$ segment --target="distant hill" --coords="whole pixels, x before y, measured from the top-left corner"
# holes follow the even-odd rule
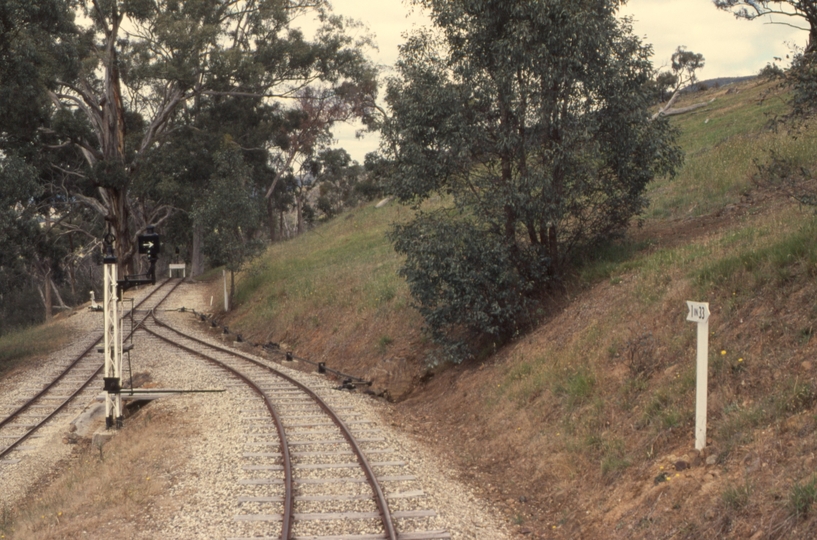
[[[748,81],[757,78],[755,74],[750,76],[734,77],[722,77],[704,80],[696,83],[685,88],[682,92],[694,92],[701,88],[707,89],[720,87],[732,84]]]

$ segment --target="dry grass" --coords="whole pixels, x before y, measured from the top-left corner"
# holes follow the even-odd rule
[[[271,246],[265,255],[239,276],[236,309],[223,319],[229,327],[241,332],[245,340],[261,343],[274,342],[314,361],[325,361],[329,367],[374,380],[375,390],[387,389],[393,398],[400,398],[410,391],[413,379],[423,370],[426,346],[421,333],[422,319],[412,307],[407,285],[396,275],[400,262],[386,236],[392,223],[408,217],[410,210],[392,204],[378,210],[372,202],[348,212],[292,241]],[[215,303],[219,305],[221,292],[217,292]]]
[[[66,346],[74,336],[65,321],[57,321],[12,332],[0,337],[0,377],[19,366],[37,357],[45,356]]]
[[[4,510],[5,524],[0,527],[0,534],[10,539],[40,540],[74,538],[134,537],[145,530],[150,517],[174,504],[165,494],[173,479],[173,472],[184,458],[184,437],[195,434],[182,418],[159,402],[148,406],[129,419],[122,430],[100,450],[86,440],[76,447],[70,459],[61,464],[59,475],[41,485],[33,486],[27,497],[19,507]]]
[[[442,369],[405,407],[408,417],[431,416],[440,424],[428,441],[444,440],[460,470],[500,503],[533,538],[720,538],[727,537],[812,538],[817,521],[811,513],[811,471],[814,467],[816,379],[813,363],[817,261],[817,223],[811,210],[755,186],[752,159],[772,142],[784,153],[813,167],[817,131],[803,133],[796,141],[762,129],[765,120],[757,117],[757,88],[749,87],[749,100],[705,113],[720,122],[704,124],[705,116],[682,118],[689,160],[678,180],[653,185],[654,212],[632,241],[600,253],[580,273],[565,311],[481,365]],[[691,458],[694,438],[695,327],[685,321],[685,300],[709,301],[711,309],[709,427],[710,448],[717,464],[676,473],[674,462]],[[656,476],[671,469],[667,482],[655,483]]]
[[[409,399],[400,406],[406,424],[419,421],[417,432],[439,452],[445,452],[460,474],[501,505],[530,538],[715,538],[732,537],[811,538],[816,525],[813,475],[817,437],[815,355],[817,224],[811,212],[754,186],[752,159],[771,145],[805,163],[814,163],[816,130],[794,140],[764,130],[765,113],[777,110],[779,102],[759,102],[766,87],[749,84],[737,94],[721,92],[711,108],[676,120],[683,129],[688,162],[677,181],[658,181],[651,187],[652,213],[630,242],[601,251],[578,272],[562,309],[543,325],[482,362],[442,368],[423,378],[424,347],[420,320],[396,271],[400,263],[384,236],[389,222],[401,218],[398,209],[360,208],[296,240],[276,246],[240,278],[239,305],[224,321],[249,340],[284,342],[299,354],[366,377]],[[142,448],[148,462],[134,454],[106,472],[112,483],[121,474],[128,482],[93,487],[81,505],[71,501],[68,474],[31,500],[30,509],[13,516],[19,538],[47,538],[65,524],[74,531],[129,515],[127,507],[103,509],[102,517],[85,513],[105,492],[135,489],[122,504],[137,505],[161,495],[160,473],[144,474],[145,467],[168,472],[173,457]],[[685,321],[685,300],[709,301],[711,307],[709,437],[716,464],[675,472],[675,462],[691,459],[694,439],[695,327]],[[89,450],[75,460],[88,470],[73,482],[95,482],[91,472],[116,460],[106,455],[103,463]],[[130,443],[139,448],[144,436]]]
[[[539,532],[541,538],[658,538],[674,534],[681,538],[743,537],[753,526],[794,538],[807,538],[816,520],[806,510],[812,501],[795,487],[815,443],[815,373],[811,366],[814,350],[811,328],[817,315],[810,300],[817,296],[813,278],[815,243],[813,216],[788,204],[747,220],[737,219],[676,248],[645,250],[616,275],[621,279],[604,281],[577,293],[564,312],[488,361],[483,367],[464,366],[443,371],[407,404],[408,417],[433,416],[440,424],[428,440],[443,439],[461,470],[519,519],[520,527]],[[684,321],[685,299],[711,302],[709,439],[718,465],[675,473],[673,463],[690,457],[694,441],[695,326]],[[733,486],[746,486],[745,469],[753,470],[751,496]],[[653,483],[657,474],[672,469],[666,485]],[[750,268],[722,262],[751,258]],[[797,520],[780,500],[799,510]]]

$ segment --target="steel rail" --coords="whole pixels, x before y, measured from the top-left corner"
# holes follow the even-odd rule
[[[14,418],[26,410],[35,401],[50,390],[68,374],[93,348],[97,346],[102,338],[101,332],[98,338],[81,353],[54,379],[40,391],[19,408],[11,413],[8,417],[0,421],[0,429]],[[133,311],[147,300],[157,291],[170,281],[169,279],[163,282],[144,298],[127,313],[123,315],[122,319],[126,318]],[[124,340],[129,338],[130,334]]]
[[[240,352],[228,349],[205,341],[180,331],[157,319],[154,312],[151,319],[158,325],[196,343],[245,360],[268,371],[292,384],[311,397],[332,420],[341,431],[344,437],[351,448],[373,491],[375,502],[381,515],[381,520],[385,530],[387,540],[397,540],[398,537],[385,494],[382,489],[367,458],[348,427],[323,399],[302,383],[278,370]],[[189,349],[171,341],[167,338],[161,338],[185,350]],[[289,540],[289,536],[282,536],[282,540]],[[144,329],[158,336],[145,327]],[[281,437],[282,445],[285,438]],[[204,356],[204,353],[195,353]]]
[[[93,381],[103,368],[104,364],[98,367],[83,384],[48,415],[18,439],[0,452],[0,460],[11,452],[63,409],[81,392]],[[100,343],[101,336],[71,363],[60,375],[24,404],[0,422],[0,428],[4,426],[28,409],[32,404],[49,391],[73,369],[79,361]],[[131,311],[134,311],[168,283],[171,279],[167,279],[142,299]],[[182,281],[178,280],[159,302],[157,306],[166,300]],[[128,340],[138,327],[137,325],[122,340]],[[144,318],[150,316],[149,311]],[[130,312],[122,317],[128,317]]]
[[[291,456],[286,441],[286,437],[283,422],[273,405],[268,395],[257,385],[242,373],[228,365],[202,352],[175,342],[145,326],[140,327],[149,334],[189,353],[201,357],[236,376],[249,386],[252,390],[263,398],[267,409],[272,417],[278,433],[284,472],[284,510],[282,514],[282,539],[289,540],[292,533],[294,505],[294,494]],[[151,313],[154,321],[161,326],[155,318],[155,314]]]

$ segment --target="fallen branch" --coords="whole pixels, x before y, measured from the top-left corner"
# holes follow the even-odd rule
[[[663,108],[653,115],[652,120],[654,120],[661,116],[672,116],[686,113],[705,107],[713,102],[717,98],[714,98],[707,102],[704,102],[689,106],[674,109],[668,108],[673,104],[673,99]]]

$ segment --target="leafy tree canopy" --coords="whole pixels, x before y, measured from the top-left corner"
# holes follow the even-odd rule
[[[418,206],[434,195],[443,195],[452,205],[419,213],[414,221],[396,227],[392,234],[396,249],[407,256],[402,272],[434,336],[460,342],[474,332],[500,341],[520,330],[531,320],[546,290],[557,287],[575,253],[622,232],[647,203],[642,192],[654,176],[673,173],[681,159],[674,132],[662,117],[652,121],[647,110],[653,98],[651,50],[632,35],[629,23],[616,18],[619,2],[612,0],[418,0],[430,13],[435,28],[415,33],[402,48],[396,77],[389,82],[386,99],[390,114],[382,127],[384,142],[380,151],[391,160],[389,189],[400,201]]]
[[[193,212],[193,221],[207,230],[205,237],[205,252],[215,265],[224,265],[233,272],[239,271],[244,263],[259,252],[265,246],[258,236],[263,208],[260,195],[254,193],[250,178],[250,170],[244,162],[240,149],[228,137],[215,157],[215,170],[208,183],[205,195],[200,198]]]
[[[40,115],[29,116],[14,133],[26,133],[41,148],[61,152],[54,164],[53,179],[75,201],[80,201],[103,217],[115,232],[120,263],[127,264],[134,252],[133,238],[148,224],[168,220],[173,206],[145,199],[152,187],[133,189],[152,155],[205,106],[241,100],[270,112],[276,109],[270,101],[291,99],[313,84],[342,96],[354,96],[361,115],[376,89],[374,70],[361,51],[365,42],[348,34],[351,21],[331,14],[326,0],[17,0],[0,0],[0,21],[4,31],[0,43],[0,56],[21,60],[1,68],[10,74],[0,79],[0,95],[37,95]],[[323,24],[312,40],[291,26],[291,20],[309,13],[316,13]],[[29,87],[35,91],[20,94]]]

